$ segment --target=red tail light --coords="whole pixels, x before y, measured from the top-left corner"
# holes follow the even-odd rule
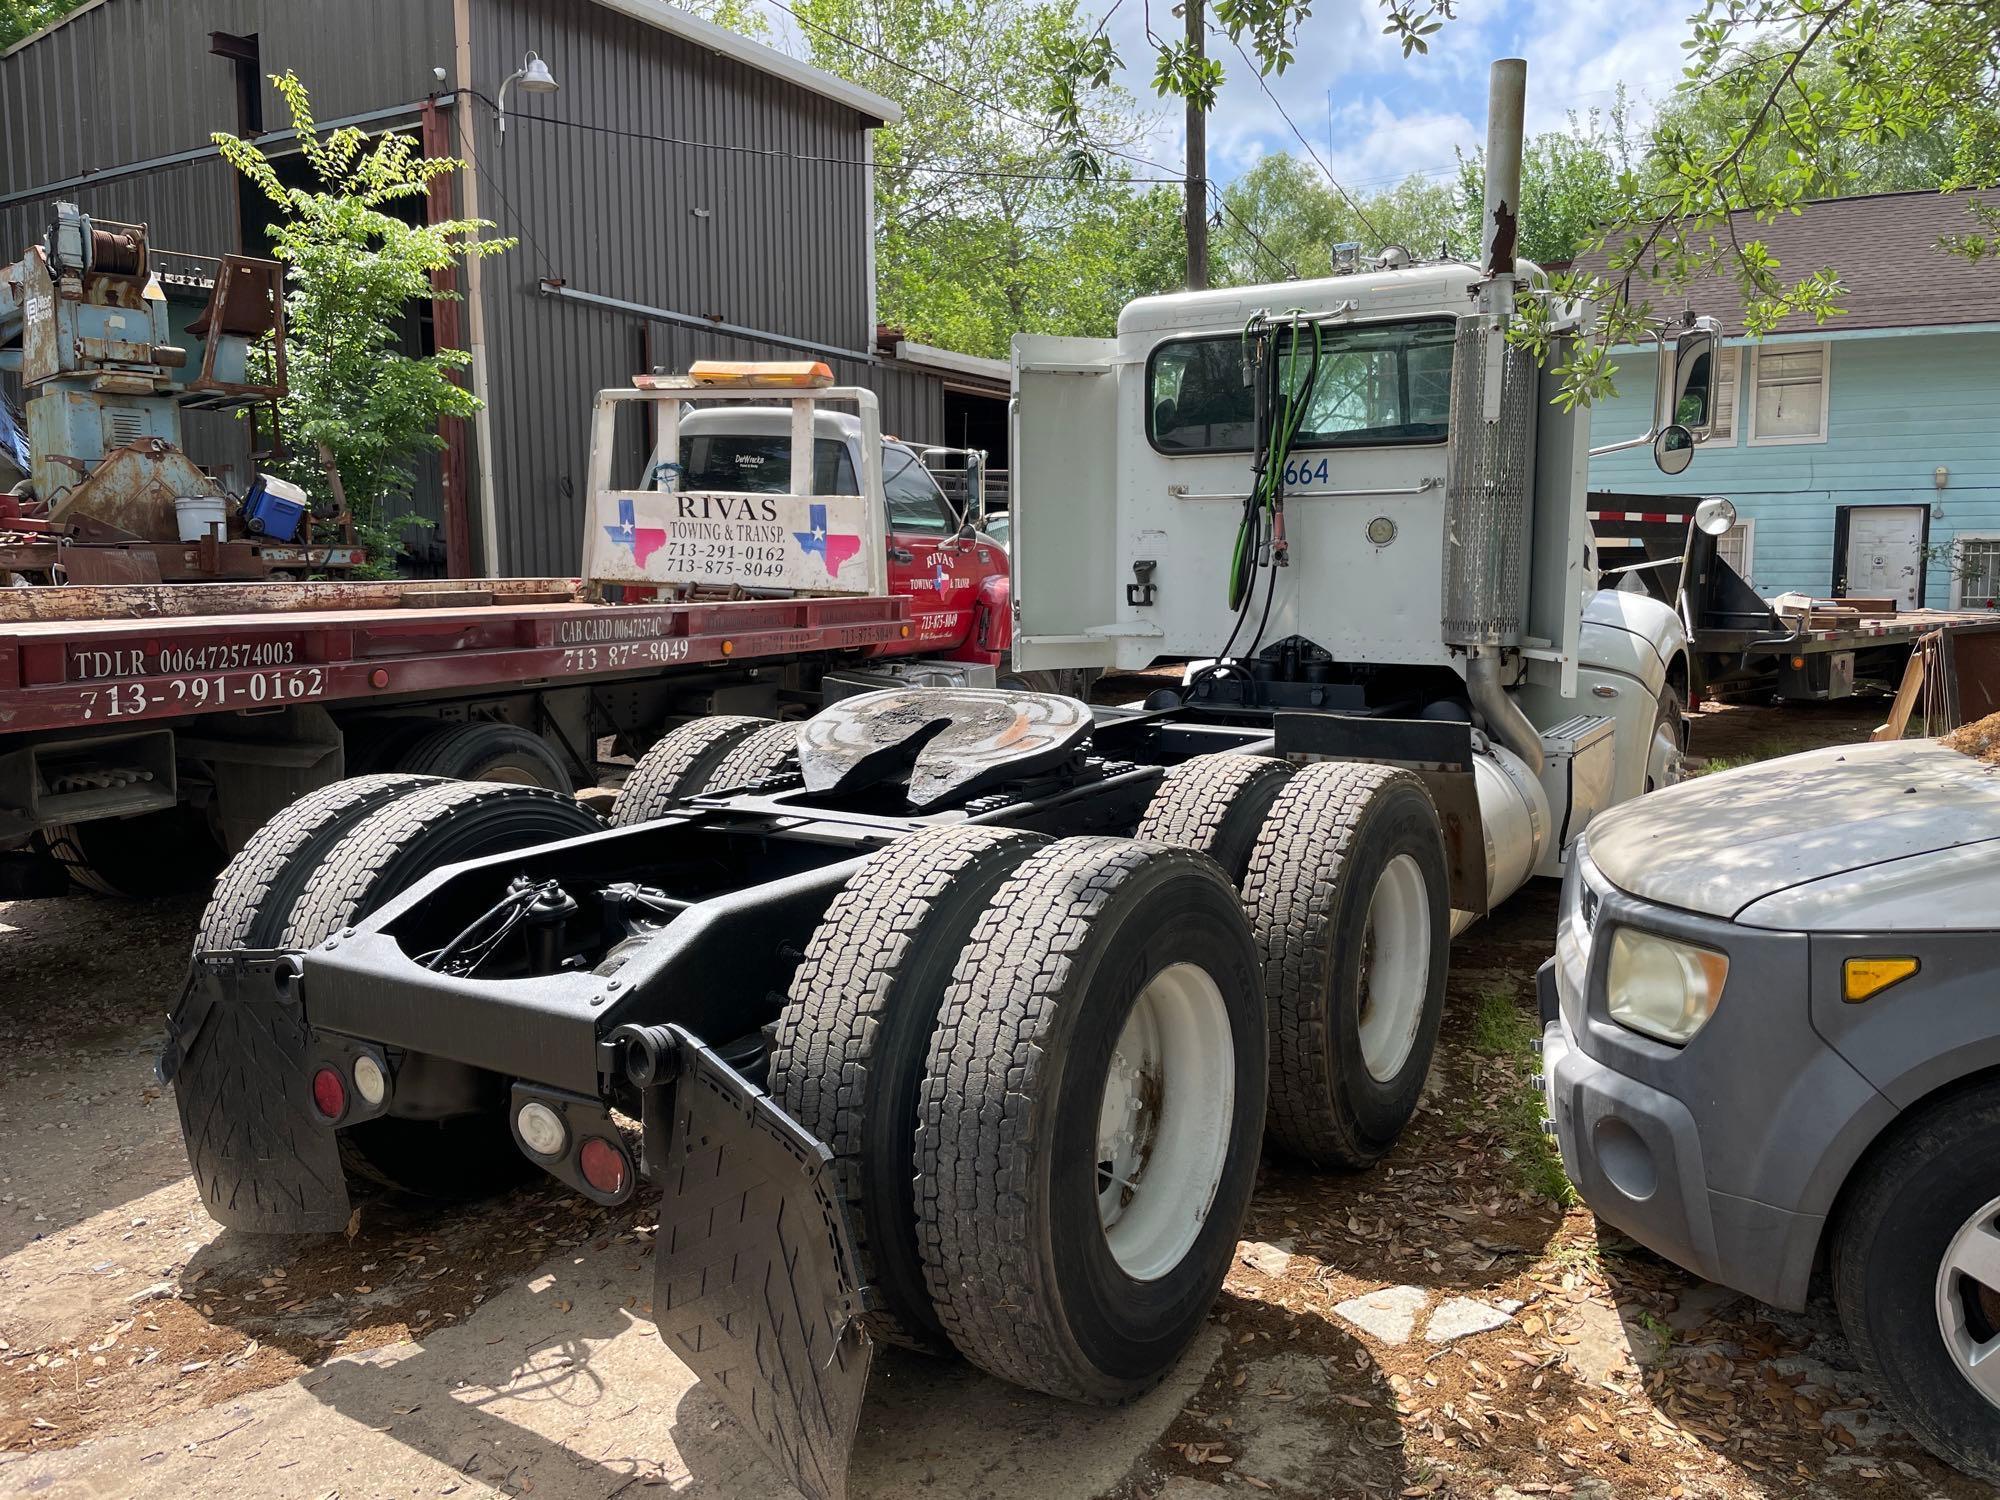
[[[347,1088],[341,1074],[331,1066],[323,1066],[314,1073],[311,1083],[311,1093],[315,1107],[327,1121],[338,1121],[347,1109]]]
[[[578,1154],[578,1165],[585,1180],[598,1191],[609,1196],[623,1193],[630,1170],[627,1158],[620,1148],[601,1138],[591,1136],[583,1142]]]

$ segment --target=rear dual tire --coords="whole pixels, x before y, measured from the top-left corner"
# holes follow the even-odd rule
[[[1069,838],[1032,855],[1000,888],[976,925],[944,997],[923,1076],[916,1143],[918,1244],[933,1307],[952,1342],[971,1362],[1017,1384],[1072,1399],[1104,1403],[1127,1400],[1156,1384],[1201,1329],[1227,1270],[1255,1181],[1265,1094],[1265,1027],[1252,940],[1233,887],[1210,859],[1186,851],[1123,840]],[[1117,1110],[1129,1100],[1130,1132],[1121,1143]]]
[[[624,827],[652,821],[694,796],[729,790],[779,773],[797,756],[797,724],[749,716],[715,715],[686,722],[656,742],[641,759],[620,792],[610,819],[613,826]]]
[[[1155,1384],[1200,1329],[1229,1263],[1256,1173],[1263,1112],[1265,1036],[1253,941],[1231,884],[1211,860],[1191,852],[1120,839],[1048,840],[1022,831],[959,826],[919,832],[872,855],[829,910],[794,981],[773,1052],[770,1091],[785,1110],[830,1146],[864,1274],[885,1301],[866,1321],[875,1336],[923,1349],[951,1349],[1016,1384],[1087,1401],[1122,1401]]]
[[[1450,934],[1448,875],[1438,813],[1422,781],[1410,772],[1371,764],[1327,762],[1306,766],[1281,789],[1262,827],[1242,890],[1257,938],[1271,1027],[1270,1139],[1280,1151],[1310,1163],[1349,1170],[1365,1169],[1386,1153],[1413,1115],[1431,1064],[1442,1016]]]
[[[961,826],[923,830],[874,853],[836,898],[811,940],[789,991],[771,1058],[768,1089],[782,1108],[832,1149],[838,1190],[849,1206],[864,1281],[880,1290],[884,1305],[862,1319],[872,1337],[933,1352],[951,1347],[930,1301],[918,1252],[913,1179],[917,1100],[939,1010],[959,956],[996,891],[1046,839],[1025,831]]]

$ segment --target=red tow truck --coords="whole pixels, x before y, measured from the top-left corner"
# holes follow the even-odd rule
[[[741,725],[805,713],[846,692],[884,685],[990,685],[1010,642],[1008,556],[947,501],[915,449],[881,435],[871,392],[832,388],[824,366],[696,368],[690,377],[652,377],[597,397],[581,578],[0,588],[0,896],[58,895],[72,886],[134,896],[190,887],[296,797],[349,775],[383,772],[509,780],[569,791],[596,784],[600,741],[633,756],[681,721],[718,713]],[[643,473],[625,473],[639,449],[618,439],[617,413],[636,402],[650,408],[656,434]],[[746,396],[765,404],[681,413],[682,405]],[[793,463],[793,438],[810,430],[812,461]],[[853,403],[859,416],[817,411],[821,401]]]

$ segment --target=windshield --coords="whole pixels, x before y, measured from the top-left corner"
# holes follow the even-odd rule
[[[1454,320],[1436,319],[1420,322],[1321,329],[1319,369],[1295,447],[1314,448],[1442,442],[1447,438]],[[1253,392],[1244,375],[1245,345],[1240,337],[1225,335],[1165,342],[1155,348],[1148,362],[1148,433],[1155,448],[1164,453],[1249,452],[1255,443]],[[1285,375],[1292,384],[1302,381],[1311,361],[1311,334],[1303,335],[1295,355],[1288,334],[1280,336]]]
[[[702,433],[683,437],[681,444],[681,486],[684,490],[762,493],[786,493],[790,487],[790,435],[781,434]],[[815,438],[814,493],[822,495],[855,495],[860,491],[846,444],[836,438]]]

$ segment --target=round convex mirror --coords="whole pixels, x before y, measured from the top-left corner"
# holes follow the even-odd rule
[[[1654,440],[1653,449],[1656,467],[1665,474],[1678,475],[1688,468],[1694,456],[1695,444],[1689,428],[1677,423],[1663,428]]]

